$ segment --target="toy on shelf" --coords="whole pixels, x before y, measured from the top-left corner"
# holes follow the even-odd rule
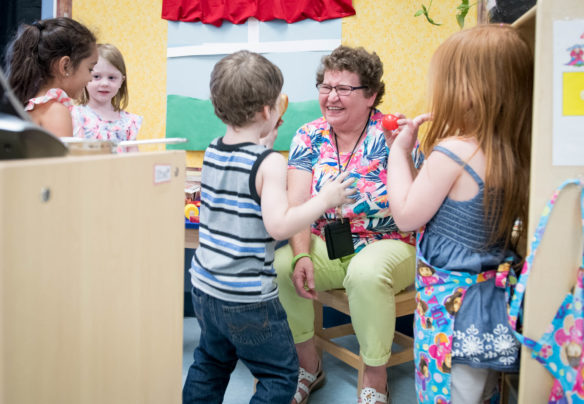
[[[196,201],[200,201],[200,195],[201,173],[201,168],[195,167],[186,167],[185,190],[185,205],[192,203]]]
[[[199,211],[200,201],[198,201],[198,205],[197,207],[197,203],[190,203],[185,206],[184,211],[185,216],[187,220],[192,223],[198,223],[199,221]]]
[[[185,203],[184,214],[187,222],[192,223],[199,223],[200,198],[201,168],[193,167],[187,167],[186,171],[185,194]]]

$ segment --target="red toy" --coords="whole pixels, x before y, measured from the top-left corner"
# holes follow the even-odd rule
[[[388,114],[383,116],[382,121],[382,126],[387,130],[394,130],[398,128],[398,122],[397,124],[398,117],[392,114]]]

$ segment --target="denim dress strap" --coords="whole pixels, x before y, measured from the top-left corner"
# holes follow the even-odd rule
[[[484,186],[483,180],[481,178],[472,168],[457,155],[448,149],[442,146],[435,146],[432,151],[437,151],[442,153],[446,155],[463,167],[464,170],[468,172],[481,188]]]
[[[446,155],[463,167],[471,176],[477,183],[481,191],[484,187],[484,183],[478,174],[466,163],[457,155],[448,149],[442,146],[435,146],[432,151],[437,151],[442,153]],[[419,246],[424,234],[425,227],[421,227],[416,233],[416,244],[418,247],[419,252]]]

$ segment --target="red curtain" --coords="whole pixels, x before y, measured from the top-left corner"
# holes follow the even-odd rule
[[[275,19],[281,19],[291,23],[309,18],[319,21],[355,15],[355,11],[352,5],[352,0],[163,0],[162,9],[162,18],[174,21],[196,22],[201,21],[205,23],[220,26],[224,20],[237,24],[243,23],[250,17],[254,17],[261,21],[267,21]]]

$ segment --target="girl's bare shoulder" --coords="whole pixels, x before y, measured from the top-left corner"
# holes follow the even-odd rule
[[[476,138],[472,137],[466,137],[455,136],[447,138],[440,141],[437,145],[447,149],[451,151],[462,159],[464,160],[478,154],[482,154],[481,150]]]
[[[29,112],[33,121],[58,137],[73,137],[73,128],[72,117],[68,107],[56,101],[51,101],[42,105]]]

